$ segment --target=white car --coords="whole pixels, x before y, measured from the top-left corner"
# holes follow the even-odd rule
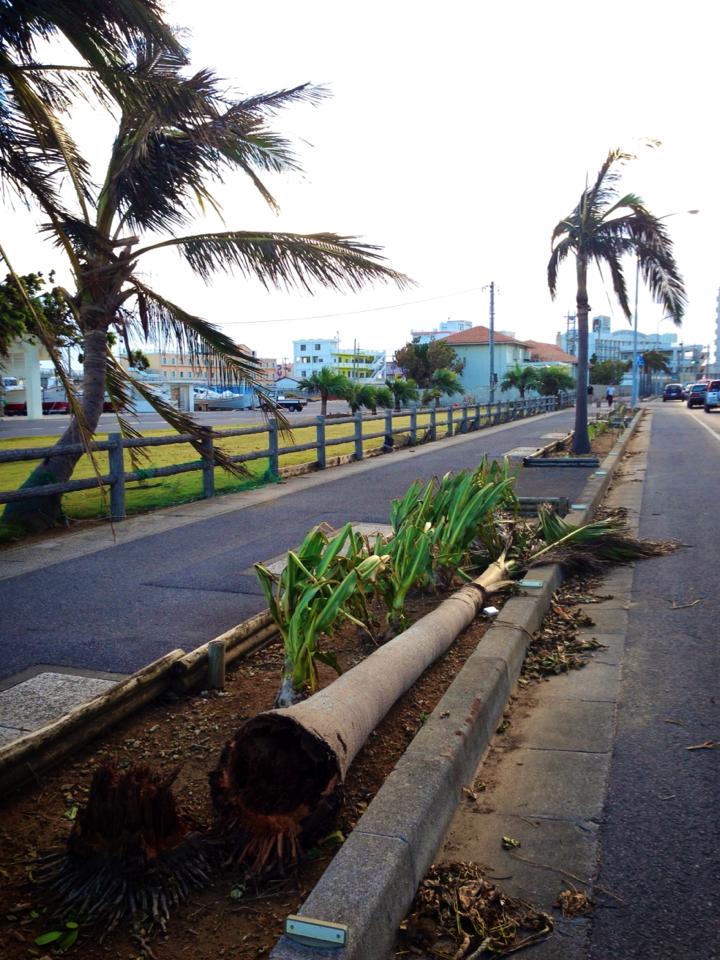
[[[704,401],[704,411],[708,414],[711,410],[720,406],[720,380],[715,379],[709,382],[707,388]]]

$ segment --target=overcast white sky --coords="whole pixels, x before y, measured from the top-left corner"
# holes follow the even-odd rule
[[[480,289],[493,279],[497,285],[497,328],[552,342],[574,304],[573,267],[566,265],[557,301],[550,301],[545,274],[552,226],[573,207],[582,188],[614,145],[640,150],[640,158],[628,166],[624,185],[640,194],[658,216],[699,207],[699,216],[677,216],[669,222],[689,294],[689,311],[679,337],[687,342],[712,343],[720,272],[715,226],[718,217],[717,22],[712,3],[645,0],[597,3],[557,0],[488,4],[455,0],[431,4],[397,0],[367,0],[362,4],[323,0],[255,4],[213,0],[169,0],[169,19],[187,30],[195,66],[210,66],[240,93],[251,94],[309,81],[329,85],[334,97],[316,108],[292,108],[277,119],[277,127],[298,139],[306,176],[277,178],[271,185],[283,211],[278,217],[265,208],[239,174],[219,190],[228,229],[326,230],[360,236],[383,246],[391,265],[413,277],[418,286],[404,293],[385,285],[347,296],[319,291],[316,296],[266,292],[258,285],[222,275],[205,287],[173,253],[164,251],[144,260],[157,289],[221,326],[264,356],[291,357],[293,338],[339,335],[343,344],[395,349],[407,341],[411,328],[431,329],[448,317],[487,324],[488,295]],[[59,255],[39,248],[28,213],[9,218],[23,267],[51,266]],[[625,322],[609,288],[593,278],[591,311],[612,315],[614,328]],[[640,294],[640,330],[670,332],[660,306]],[[84,120],[82,133],[97,142],[105,124]],[[640,146],[643,137],[658,138],[664,145],[653,152]],[[628,280],[633,287],[634,265],[629,263]]]

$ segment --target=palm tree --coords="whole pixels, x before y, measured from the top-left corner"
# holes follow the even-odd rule
[[[506,371],[504,378],[501,384],[501,390],[504,392],[511,389],[516,389],[519,393],[521,399],[525,399],[525,394],[528,389],[533,389],[536,387],[538,375],[536,369],[528,365],[522,369],[517,361],[514,367]]]
[[[352,385],[350,379],[328,367],[322,367],[319,371],[315,371],[308,377],[300,381],[300,389],[311,394],[319,394],[321,399],[321,416],[327,416],[327,402],[331,395],[339,398],[346,397]]]
[[[588,314],[587,273],[591,262],[607,266],[618,301],[627,318],[632,318],[622,263],[625,254],[635,257],[640,270],[653,295],[677,324],[681,323],[686,303],[685,287],[674,258],[672,242],[661,219],[651,214],[637,195],[629,193],[619,197],[617,187],[620,165],[632,157],[618,150],[611,150],[603,164],[593,185],[584,189],[577,205],[553,230],[551,241],[552,252],[548,265],[548,285],[552,298],[556,296],[558,269],[563,260],[572,254],[576,262],[577,291],[578,351],[574,453],[588,453],[590,448],[587,424]]]
[[[561,365],[549,365],[538,370],[537,372],[535,389],[544,397],[557,396],[561,391],[570,392],[575,386],[575,380],[571,372],[565,367]]]
[[[76,209],[71,213],[41,203],[50,220],[43,229],[67,255],[76,289],[64,292],[82,337],[84,376],[80,416],[74,416],[58,445],[76,443],[96,430],[106,390],[114,401],[123,433],[133,430],[120,414],[128,408],[131,386],[176,430],[193,435],[193,443],[200,451],[201,431],[192,418],[176,410],[116,361],[108,351],[106,333],[113,326],[129,345],[129,337],[172,343],[193,363],[197,357],[223,382],[258,379],[256,362],[207,320],[194,315],[147,285],[144,260],[157,249],[175,248],[194,272],[207,282],[218,270],[256,277],[267,287],[311,290],[316,286],[355,290],[374,280],[393,281],[403,287],[408,279],[387,266],[375,246],[329,233],[306,235],[276,232],[236,231],[179,233],[193,218],[192,200],[219,210],[208,181],[221,179],[227,170],[241,170],[274,210],[278,206],[258,173],[299,170],[299,165],[288,142],[267,127],[267,118],[291,103],[317,103],[326,91],[307,85],[232,102],[220,93],[216,78],[205,69],[189,77],[183,76],[184,59],[148,43],[140,46],[133,74],[138,85],[152,94],[152,110],[146,98],[125,103],[101,188],[94,193],[75,184]],[[51,454],[26,482],[29,486],[68,480],[80,454]],[[215,463],[236,469],[220,450]],[[8,506],[12,513],[17,521],[23,512],[17,504]]]
[[[418,395],[418,390],[416,382],[412,379],[405,379],[399,378],[386,380],[386,385],[392,394],[394,401],[394,408],[396,412],[400,411],[402,406],[407,404],[417,399]]]
[[[659,350],[648,350],[642,354],[644,362],[644,368],[647,374],[658,373],[669,375],[673,372],[668,362],[668,357]]]
[[[457,373],[449,369],[438,369],[432,375],[430,385],[424,396],[424,403],[433,400],[437,406],[442,395],[452,396],[463,392],[463,387]]]

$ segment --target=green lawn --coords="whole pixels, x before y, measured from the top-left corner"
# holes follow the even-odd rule
[[[126,484],[126,508],[128,515],[202,498],[202,472],[198,471],[171,477],[150,478]],[[109,496],[96,489],[72,492],[63,498],[64,510],[68,517],[76,519],[104,518],[108,516]],[[246,489],[268,482],[268,460],[260,459],[247,463],[248,475],[245,479],[238,478],[219,468],[215,472],[215,487],[218,494]],[[188,443],[147,448],[148,459],[141,464],[143,469],[198,461],[197,453]],[[15,490],[25,481],[36,465],[36,461],[0,464],[0,491]],[[328,447],[325,454],[329,458],[354,452],[354,424],[336,424],[329,420],[326,426],[326,439],[348,437],[348,442]],[[267,434],[223,438],[218,445],[232,455],[259,450],[267,449]],[[51,446],[56,439],[52,437],[0,439],[0,450]],[[291,437],[279,437],[280,448],[315,440],[315,427],[296,428]],[[306,450],[280,456],[280,467],[316,461],[316,450]],[[79,479],[93,476],[93,469],[88,457],[83,455],[72,477]],[[364,436],[383,430],[383,421],[371,421],[363,424]],[[105,474],[109,471],[106,452],[97,452],[96,457],[100,471]],[[438,418],[438,437],[444,436],[447,430],[447,414],[443,412]],[[364,441],[364,450],[368,451],[382,446],[382,437]],[[0,543],[15,538],[18,532],[4,530],[0,521]],[[410,426],[410,416],[394,417],[394,429]],[[429,414],[419,414],[418,430],[426,429],[429,424]],[[147,436],[171,435],[173,430],[148,431]],[[125,451],[126,470],[133,470],[129,452]],[[453,412],[453,422],[459,422],[462,412],[458,409]],[[219,427],[214,430],[235,429],[236,424]],[[97,433],[96,440],[107,439],[107,433]]]

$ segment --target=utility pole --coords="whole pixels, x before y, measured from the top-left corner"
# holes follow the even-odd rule
[[[495,334],[494,328],[495,318],[495,301],[494,297],[495,291],[494,282],[490,282],[490,328],[489,351],[490,375],[490,390],[489,397],[490,403],[493,403],[495,398],[495,373],[494,344]]]

